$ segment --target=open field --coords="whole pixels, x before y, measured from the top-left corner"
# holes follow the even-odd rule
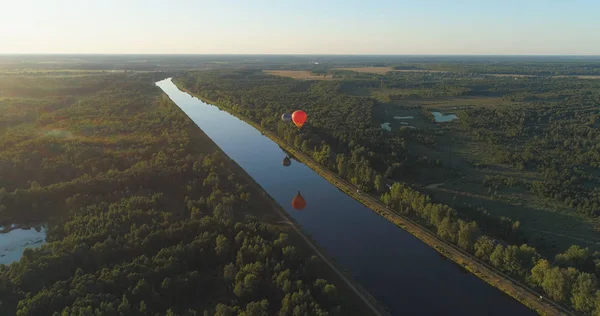
[[[439,111],[446,114],[461,110],[482,109],[499,110],[518,109],[529,106],[528,102],[514,101],[505,96],[473,96],[423,97],[414,99],[392,100],[391,95],[425,95],[433,89],[419,88],[377,88],[375,89],[361,89],[358,95],[373,98],[379,101],[373,112],[373,120],[374,124],[389,123],[392,133],[397,133],[402,126],[414,126],[420,129],[430,128],[442,134],[433,137],[434,145],[425,145],[415,141],[409,141],[409,151],[417,157],[426,157],[433,161],[439,160],[444,167],[435,169],[428,165],[417,165],[403,174],[403,180],[419,186],[427,186],[433,183],[444,183],[438,186],[424,189],[424,193],[429,194],[438,202],[449,204],[458,209],[482,207],[495,216],[503,216],[519,221],[527,239],[547,253],[553,254],[565,251],[570,245],[575,244],[595,250],[600,250],[600,236],[598,232],[600,220],[587,217],[577,212],[571,207],[533,195],[528,188],[501,186],[491,189],[484,184],[484,177],[509,177],[525,183],[545,180],[541,175],[533,170],[518,170],[510,165],[497,164],[497,148],[491,150],[490,145],[474,138],[470,134],[462,132],[455,124],[434,124],[423,112],[423,108],[427,111]],[[528,77],[542,85],[547,81],[542,78],[536,80],[534,75],[514,75],[520,77]],[[493,75],[488,79],[491,85],[496,81],[495,77],[508,77],[513,75]],[[472,85],[478,85],[476,80],[466,79]],[[581,76],[555,76],[562,78],[573,78]],[[410,137],[411,133],[403,133],[403,137]],[[413,118],[394,119],[394,117],[409,117]],[[515,81],[515,86],[520,86],[520,81]],[[379,72],[386,67],[378,67]],[[572,84],[564,82],[556,85]],[[592,79],[596,76],[585,76]]]
[[[511,178],[518,182],[527,183],[543,180],[542,176],[535,171],[517,170],[511,166],[495,163],[496,158],[488,145],[471,140],[466,136],[451,130],[436,138],[435,148],[413,144],[410,150],[416,155],[426,156],[433,160],[438,159],[447,167],[443,169],[433,169],[428,166],[417,166],[406,176],[414,183],[423,186],[424,192],[437,201],[451,205],[457,209],[483,207],[491,214],[498,217],[503,216],[519,221],[529,243],[550,254],[563,252],[571,245],[576,244],[595,250],[600,250],[600,235],[597,230],[600,225],[600,220],[587,217],[582,214],[574,212],[571,207],[535,196],[527,189],[518,186],[510,187],[502,185],[491,188],[483,184],[485,177],[503,176]],[[438,185],[426,187],[434,182]]]
[[[471,206],[483,206],[492,214],[496,216],[505,216],[519,221],[526,237],[532,244],[545,245],[545,251],[549,253],[559,253],[565,251],[570,245],[575,244],[595,250],[600,250],[600,237],[595,228],[598,222],[575,213],[561,205],[551,204],[526,192],[504,188],[489,192],[474,175],[458,180],[454,179],[446,182],[436,188],[430,188],[425,191],[435,200],[443,201],[458,209]]]
[[[444,167],[433,168],[429,165],[416,165],[403,173],[403,180],[416,185],[424,187],[434,183],[441,184],[434,187],[423,188],[423,192],[432,196],[435,201],[453,206],[458,209],[482,207],[495,216],[503,216],[519,221],[526,238],[543,252],[551,255],[565,251],[569,246],[575,244],[595,250],[600,250],[599,220],[585,216],[567,205],[536,196],[527,188],[516,186],[499,186],[492,188],[484,184],[485,177],[509,177],[521,182],[530,184],[534,181],[544,181],[542,175],[534,170],[517,170],[514,166],[498,164],[498,147],[494,147],[461,130],[457,123],[448,123],[435,124],[422,111],[438,111],[446,114],[465,110],[469,111],[475,109],[498,110],[521,109],[530,105],[525,101],[514,101],[502,96],[470,96],[421,98],[412,100],[390,100],[390,95],[398,95],[410,93],[425,94],[428,89],[368,89],[361,92],[361,96],[369,96],[376,99],[380,102],[373,112],[373,120],[375,124],[390,123],[391,131],[396,134],[402,126],[414,126],[421,130],[429,128],[439,134],[431,137],[433,145],[425,145],[413,140],[409,142],[409,150],[415,157],[427,157],[432,161],[440,161]],[[394,119],[395,116],[413,118]],[[407,138],[413,133],[401,134]],[[545,79],[539,79],[540,84]]]
[[[411,106],[417,105],[429,108],[455,108],[459,109],[463,107],[485,107],[489,108],[524,104],[520,102],[506,100],[501,97],[490,97],[476,96],[474,97],[457,97],[439,98],[420,100],[408,100],[396,101],[396,103]]]
[[[391,67],[345,67],[343,68],[334,68],[331,70],[344,70],[365,73],[385,74],[389,72],[414,73],[442,73],[453,72],[451,71],[440,70],[430,69],[394,69]],[[484,75],[496,77],[513,77],[517,78],[540,77],[567,78],[590,79],[600,79],[600,76],[596,75],[563,75],[541,76],[529,74],[512,74],[480,73]]]
[[[592,75],[555,75],[553,76],[547,76],[548,77],[557,78],[568,78],[587,79],[600,79],[600,76]],[[519,74],[494,74],[488,73],[484,75],[499,77],[540,77],[540,76],[535,75]],[[543,76],[541,77],[547,77]]]
[[[296,70],[265,70],[262,72],[272,75],[287,77],[295,79],[300,79],[323,80],[329,80],[334,78],[330,75],[323,75],[325,76],[315,75],[311,74],[310,71]]]
[[[445,71],[437,70],[422,70],[418,69],[412,70],[395,70],[390,67],[357,67],[353,68],[332,68],[331,71],[341,70],[352,71],[364,73],[368,73],[383,74],[390,72],[415,73],[440,73]],[[334,79],[333,76],[328,74],[326,77],[322,76],[312,75],[310,71],[298,70],[263,70],[263,72],[274,75],[282,76],[297,79],[312,79],[317,80]]]
[[[339,70],[353,71],[363,73],[385,74],[389,72],[408,73],[446,73],[450,71],[427,69],[413,69],[397,70],[390,67],[356,67],[352,68],[333,68],[332,71]],[[321,80],[334,79],[332,75],[320,76],[311,74],[310,71],[300,70],[264,70],[263,72],[274,75],[293,78],[294,79],[304,79]],[[496,74],[484,73],[481,75],[485,75],[495,77],[512,77],[529,78],[538,77],[537,75],[517,74]],[[586,75],[559,75],[555,76],[549,76],[555,78],[566,78],[589,79],[600,79],[600,76]]]
[[[384,74],[388,72],[394,70],[390,67],[355,67],[351,68],[335,68],[332,70],[343,70],[368,73]]]
[[[361,88],[343,92],[348,95],[371,97],[382,103],[392,106],[407,107],[424,107],[437,109],[440,108],[448,108],[459,109],[465,107],[484,107],[488,108],[515,105],[523,105],[525,102],[511,101],[502,97],[490,96],[468,96],[446,97],[436,97],[416,99],[392,100],[390,96],[395,95],[406,95],[422,93],[428,91],[427,89],[399,88],[379,88],[375,89]]]
[[[423,73],[440,73],[445,71],[440,70],[420,69],[405,69],[397,70],[390,67],[354,67],[352,68],[335,68],[332,70],[343,70],[359,72],[368,73],[384,74],[391,71],[395,72],[414,73],[418,72]]]

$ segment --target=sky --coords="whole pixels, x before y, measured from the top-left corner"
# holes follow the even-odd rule
[[[121,54],[401,54],[451,55],[455,54],[576,55],[600,55],[600,0],[413,0],[215,0],[4,0],[0,8],[0,54],[26,53]]]

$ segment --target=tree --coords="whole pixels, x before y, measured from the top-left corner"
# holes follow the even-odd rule
[[[543,281],[541,285],[545,292],[552,298],[558,301],[566,301],[570,296],[568,280],[565,272],[558,267],[554,267],[546,271]]]
[[[337,162],[337,166],[338,174],[343,177],[347,174],[348,170],[348,165],[346,161],[346,157],[342,154],[339,155],[338,154],[336,158]]]
[[[475,256],[486,261],[489,261],[491,253],[493,252],[495,247],[495,243],[494,240],[486,236],[481,236],[477,238],[477,239],[474,246],[475,252]]]
[[[494,248],[494,250],[490,255],[490,262],[493,266],[502,270],[502,269],[504,262],[504,252],[505,248],[503,245],[499,244]]]
[[[374,184],[375,188],[378,192],[382,192],[383,191],[385,187],[385,183],[383,178],[381,175],[377,174],[375,177]]]
[[[592,274],[586,273],[580,273],[572,289],[571,300],[574,308],[578,311],[582,312],[586,314],[592,314],[595,308],[595,293],[598,286],[596,277]]]
[[[237,269],[235,265],[236,264],[230,263],[224,267],[224,273],[223,275],[226,280],[234,280],[237,273]]]
[[[224,304],[220,303],[216,305],[214,316],[235,316],[236,314],[234,309]]]
[[[554,263],[562,267],[575,267],[581,270],[583,270],[590,267],[591,263],[590,256],[591,258],[591,253],[588,248],[582,248],[577,245],[572,245],[563,253],[556,255]]]
[[[146,303],[142,300],[143,301],[140,301],[139,311],[144,314],[147,313],[147,307]]]
[[[228,253],[230,248],[230,243],[226,236],[220,234],[220,235],[217,236],[216,241],[216,245],[215,250],[218,256],[219,255]]]
[[[259,302],[251,302],[246,305],[246,309],[238,315],[241,316],[268,316],[268,309],[269,303],[267,300],[263,300]]]
[[[476,222],[471,222],[467,223],[463,221],[459,221],[459,226],[460,226],[458,234],[458,245],[462,248],[470,252],[472,252],[476,241],[479,236],[479,230],[478,226]]]
[[[131,306],[126,296],[123,296],[121,304],[118,307],[118,312],[123,315],[129,315],[131,312]]]
[[[458,232],[458,223],[452,221],[449,217],[445,217],[442,221],[438,227],[438,235],[442,238],[451,242],[455,243],[457,238]]]
[[[543,282],[547,272],[552,268],[549,262],[545,259],[542,259],[538,261],[537,262],[531,271],[531,275],[530,279],[532,283],[536,286],[541,286]]]

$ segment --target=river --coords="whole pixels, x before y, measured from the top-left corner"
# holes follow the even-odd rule
[[[394,315],[536,315],[536,313],[504,293],[486,283],[443,256],[415,237],[398,227],[347,195],[309,168],[294,160],[289,168],[281,165],[285,154],[277,144],[243,121],[178,89],[169,78],[156,83],[227,155],[235,161],[267,191],[331,257]],[[292,208],[291,201],[299,190],[307,201],[307,207],[300,212]]]

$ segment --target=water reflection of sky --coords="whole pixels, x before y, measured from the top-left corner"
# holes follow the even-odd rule
[[[35,248],[39,247],[44,243],[46,235],[46,228],[42,227],[38,232],[35,228],[25,229],[13,229],[5,233],[0,233],[0,264],[9,264],[19,260],[23,253],[24,249],[29,248]],[[0,226],[0,231],[4,231],[6,229]]]
[[[440,112],[432,112],[433,115],[436,122],[448,122],[458,118],[455,114],[451,114],[445,115]]]

